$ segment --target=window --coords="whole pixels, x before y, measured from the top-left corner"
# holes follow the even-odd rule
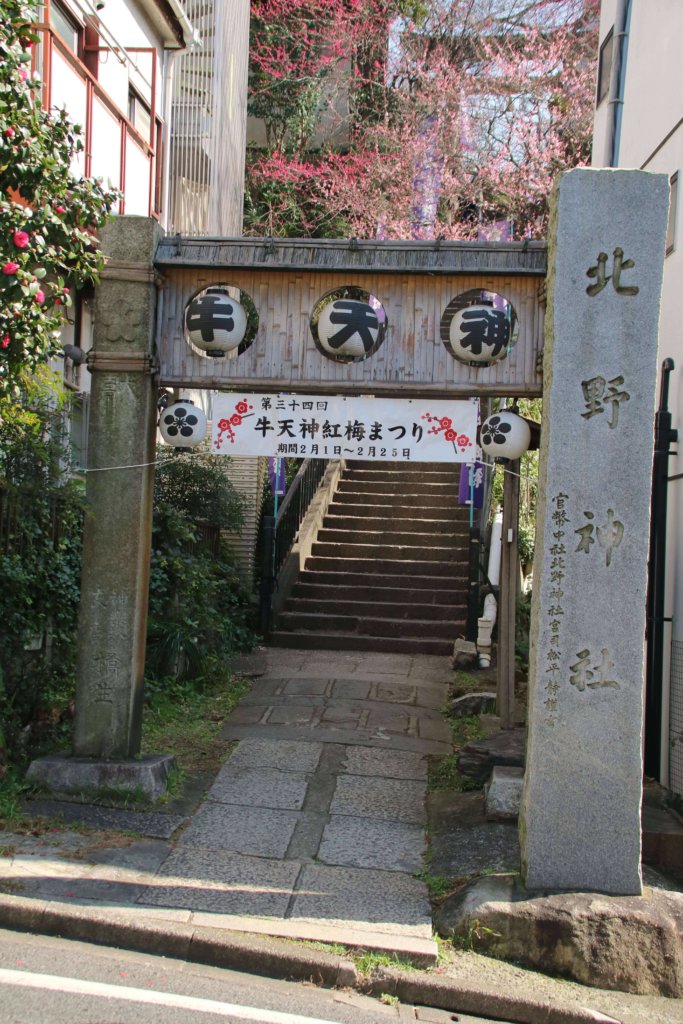
[[[670,199],[666,241],[666,256],[675,250],[675,244],[677,213],[678,185],[678,171],[670,177]]]
[[[128,115],[130,121],[147,143],[150,143],[151,133],[151,110],[136,90],[131,87],[129,91]]]
[[[64,5],[53,0],[50,6],[50,22],[54,31],[59,37],[75,54],[79,54],[81,31],[81,27],[76,19]]]
[[[612,27],[600,48],[599,55],[597,98],[598,105],[609,93],[613,59],[613,51],[614,31]]]

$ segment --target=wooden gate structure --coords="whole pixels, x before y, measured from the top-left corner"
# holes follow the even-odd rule
[[[540,396],[542,388],[539,358],[543,343],[543,309],[538,286],[546,271],[546,243],[321,241],[270,239],[201,239],[176,236],[162,239],[154,262],[165,283],[158,325],[160,383],[165,386],[227,390],[250,388],[254,390],[412,397]],[[340,364],[327,359],[316,347],[308,322],[318,300],[333,289],[354,285],[379,298],[387,314],[388,328],[384,343],[373,356],[362,362]],[[472,367],[454,359],[443,343],[442,317],[454,297],[474,288],[501,294],[516,310],[520,334],[508,357],[490,366]],[[233,358],[214,359],[193,352],[183,338],[184,309],[192,297],[206,287],[219,285],[234,286],[250,295],[259,317],[258,335],[248,350]]]
[[[156,332],[162,387],[294,393],[446,398],[541,395],[541,359],[544,331],[546,243],[404,242],[184,238],[178,236],[161,239],[154,263],[164,282]],[[386,314],[387,328],[382,346],[366,360],[342,363],[331,360],[316,346],[309,321],[321,297],[343,287],[355,287],[378,299]],[[487,366],[459,362],[447,347],[449,312],[457,297],[474,289],[503,297],[514,309],[517,322],[516,340],[506,357]],[[216,285],[231,288],[249,296],[258,316],[258,331],[247,350],[217,359],[194,350],[185,339],[185,309],[196,294]],[[506,728],[514,724],[515,624],[519,483],[517,462],[505,476],[503,551],[499,595],[498,712]]]

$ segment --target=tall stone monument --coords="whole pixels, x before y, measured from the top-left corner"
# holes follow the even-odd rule
[[[543,415],[530,668],[529,736],[520,828],[524,882],[529,889],[588,890],[614,894],[641,894],[640,848],[645,611],[659,310],[668,205],[668,177],[637,171],[579,169],[563,174],[554,193],[549,245]]]

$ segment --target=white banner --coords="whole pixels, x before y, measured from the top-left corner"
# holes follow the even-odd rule
[[[387,399],[372,397],[333,397],[300,395],[246,394],[240,392],[232,394],[219,393],[213,397],[212,452],[221,455],[338,458],[379,461],[454,462],[474,462],[477,454],[476,437],[479,411],[478,400]]]

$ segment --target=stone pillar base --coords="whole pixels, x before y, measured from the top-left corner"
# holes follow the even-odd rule
[[[141,792],[152,801],[158,799],[165,793],[169,772],[174,763],[173,755],[150,755],[134,760],[105,760],[73,757],[68,755],[50,755],[35,760],[30,764],[26,778],[32,783],[45,787],[55,793],[81,794],[104,789],[116,789]]]

